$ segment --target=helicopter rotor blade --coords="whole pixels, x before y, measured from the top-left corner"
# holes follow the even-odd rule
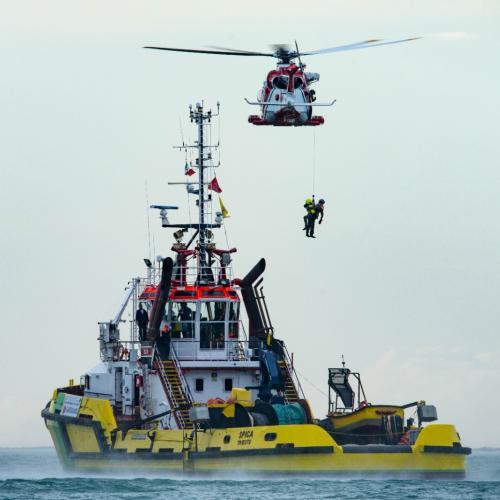
[[[247,54],[267,56],[272,56],[275,54],[271,53],[265,53],[253,51],[249,51],[240,49],[235,49],[217,46],[208,46],[208,48],[212,49],[216,49],[219,51],[225,51],[237,54],[243,54],[243,55]]]
[[[312,51],[302,52],[301,55],[314,55],[328,53],[338,52],[361,49],[406,42],[416,40],[423,37],[413,37],[411,38],[403,39],[391,41],[386,41],[379,39],[368,40],[361,42],[339,46],[329,48],[314,50]]]
[[[252,56],[263,56],[274,57],[273,54],[254,52],[248,52],[227,50],[223,51],[204,50],[196,49],[188,49],[165,47],[150,46],[146,46],[142,48],[179,52],[195,53],[208,54],[229,55]]]
[[[300,53],[298,46],[297,40],[295,40],[296,53],[299,61],[299,66],[301,69],[302,71],[305,67],[301,60]]]

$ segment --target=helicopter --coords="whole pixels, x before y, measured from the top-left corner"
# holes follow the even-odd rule
[[[215,50],[189,49],[168,47],[148,46],[143,48],[167,51],[252,57],[272,57],[278,59],[276,68],[269,72],[258,95],[257,101],[245,100],[248,104],[261,107],[261,115],[249,115],[248,122],[255,125],[292,126],[316,126],[324,124],[324,117],[312,115],[313,106],[327,107],[333,105],[337,100],[323,103],[316,102],[315,90],[310,86],[319,80],[320,74],[306,71],[306,66],[302,61],[301,56],[306,56],[362,49],[411,41],[416,40],[421,37],[414,37],[399,40],[387,41],[380,39],[373,39],[355,43],[310,51],[300,52],[296,40],[294,50],[287,44],[272,45],[273,52],[262,52],[250,51],[220,47],[208,47]]]

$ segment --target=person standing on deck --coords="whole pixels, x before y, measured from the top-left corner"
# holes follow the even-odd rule
[[[166,322],[161,329],[157,341],[157,345],[160,356],[163,361],[169,359],[171,342],[170,327]]]
[[[142,303],[140,303],[137,311],[136,312],[136,322],[139,328],[139,340],[142,341],[146,340],[147,332],[147,328],[149,321],[148,315],[147,311],[143,309]]]
[[[182,302],[180,308],[179,312],[178,317],[181,323],[181,330],[184,337],[193,338],[193,312],[188,305],[184,302]]]

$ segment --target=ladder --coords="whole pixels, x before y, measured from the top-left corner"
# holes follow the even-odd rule
[[[177,425],[179,429],[189,429],[194,427],[189,416],[189,409],[192,405],[193,401],[189,390],[172,348],[170,351],[172,359],[162,361],[158,353],[155,348],[154,362],[153,366],[159,373],[161,382],[167,396],[169,403],[174,415]]]
[[[163,362],[163,367],[167,378],[170,384],[170,388],[173,399],[172,403],[174,408],[180,408],[175,413],[180,428],[192,428],[193,426],[189,416],[189,408],[192,402],[190,401],[188,396],[185,391],[181,382],[181,377],[180,370],[175,360],[167,360]]]
[[[282,374],[284,375],[284,393],[285,399],[287,404],[298,402],[299,398],[299,394],[292,377],[292,371],[291,367],[285,359],[278,360],[278,365]]]

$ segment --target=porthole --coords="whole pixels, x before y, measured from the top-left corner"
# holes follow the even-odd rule
[[[264,437],[265,441],[273,441],[277,438],[277,434],[273,432],[269,433],[266,433]]]

